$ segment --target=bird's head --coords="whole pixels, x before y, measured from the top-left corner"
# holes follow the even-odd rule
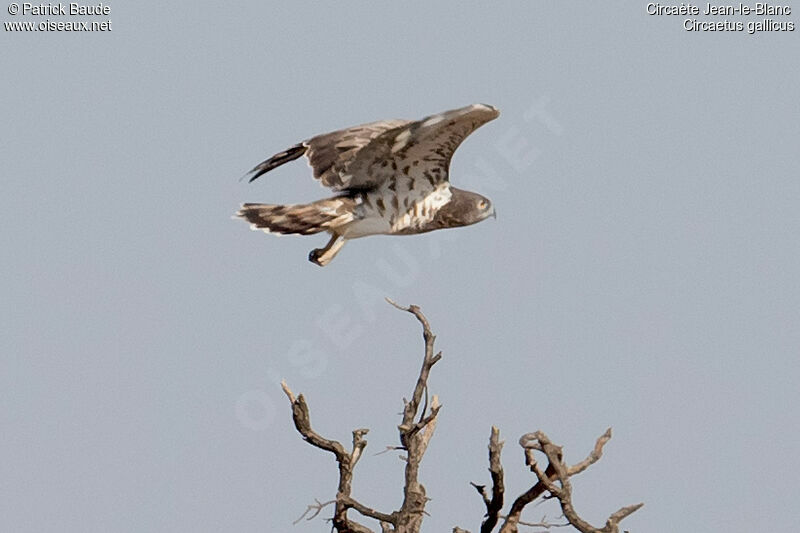
[[[435,216],[433,223],[441,228],[466,226],[477,223],[491,216],[496,218],[496,213],[493,204],[488,198],[476,193],[455,188],[451,186],[450,188],[452,195],[450,201],[439,210]]]

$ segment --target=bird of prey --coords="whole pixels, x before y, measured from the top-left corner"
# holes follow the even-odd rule
[[[477,104],[430,116],[417,121],[389,120],[375,122],[315,136],[269,158],[252,169],[250,182],[279,166],[305,155],[313,171],[313,176],[337,195],[308,204],[284,205],[244,203],[236,216],[250,222],[252,228],[270,233],[310,235],[325,231],[331,235],[326,247],[310,251],[309,260],[320,266],[326,266],[348,240],[376,234],[407,235],[470,225],[495,215],[491,201],[486,197],[451,186],[448,174],[450,161],[456,149],[471,132],[500,114],[493,106]]]

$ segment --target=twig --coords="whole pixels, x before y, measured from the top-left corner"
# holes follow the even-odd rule
[[[323,503],[315,498],[315,504],[309,504],[306,509],[303,513],[298,519],[293,522],[293,525],[295,525],[304,519],[304,518],[309,521],[313,519],[320,514],[323,508],[336,502],[336,500],[331,500]],[[310,511],[315,511],[311,515],[306,518],[306,516]]]
[[[400,450],[405,451],[405,448],[401,446],[386,446],[384,450],[383,450],[372,455],[377,456],[382,455],[391,451],[398,451]]]
[[[609,427],[597,440],[594,448],[588,457],[582,461],[570,467],[568,473],[570,477],[582,472],[587,468],[599,460],[602,456],[604,445],[611,439],[612,433],[612,429]]]
[[[486,485],[479,485],[473,482],[470,482],[470,485],[474,487],[481,496],[483,500],[488,509],[491,499],[488,494],[486,490]]]
[[[518,521],[518,524],[529,527],[539,527],[548,530],[552,528],[567,527],[571,524],[567,523],[550,523],[546,521],[546,517],[543,517],[540,522],[534,522]]]

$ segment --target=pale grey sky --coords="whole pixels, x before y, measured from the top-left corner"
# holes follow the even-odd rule
[[[379,300],[384,295],[423,307],[445,352],[429,383],[445,405],[421,475],[431,497],[425,530],[477,529],[484,508],[468,481],[488,482],[486,447],[492,423],[502,431],[508,492],[515,496],[533,483],[516,442],[523,433],[542,428],[577,462],[609,425],[615,433],[601,462],[575,480],[576,509],[596,524],[622,505],[643,501],[647,505],[624,523],[631,532],[716,531],[789,531],[796,528],[800,329],[800,119],[797,32],[687,33],[679,16],[647,16],[645,2],[365,3],[145,2],[111,3],[111,33],[0,32],[2,139],[0,143],[4,189],[0,199],[2,270],[0,528],[4,531],[328,531],[323,521],[290,525],[310,501],[334,497],[336,472],[332,457],[301,442],[277,382],[282,378],[308,397],[317,431],[348,442],[351,428],[369,427],[367,454],[357,468],[354,496],[388,511],[399,503],[402,463],[390,454],[372,455],[395,442],[402,397],[408,395],[423,352],[417,323]],[[493,198],[499,218],[464,229],[406,238],[377,237],[352,242],[323,270],[305,258],[325,237],[280,238],[255,232],[230,217],[242,201],[300,202],[324,195],[302,162],[289,165],[250,185],[237,179],[264,158],[316,133],[383,118],[414,118],[476,102],[495,104],[503,115],[474,134],[459,150],[450,169],[453,183]],[[43,21],[43,17],[8,15],[3,3],[2,21]],[[528,511],[534,521],[553,509],[546,504]]]

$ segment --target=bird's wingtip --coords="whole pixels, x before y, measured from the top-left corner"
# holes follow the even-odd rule
[[[500,112],[498,108],[489,104],[483,103],[473,104],[474,109],[475,108],[482,108],[493,112],[499,115]]]

